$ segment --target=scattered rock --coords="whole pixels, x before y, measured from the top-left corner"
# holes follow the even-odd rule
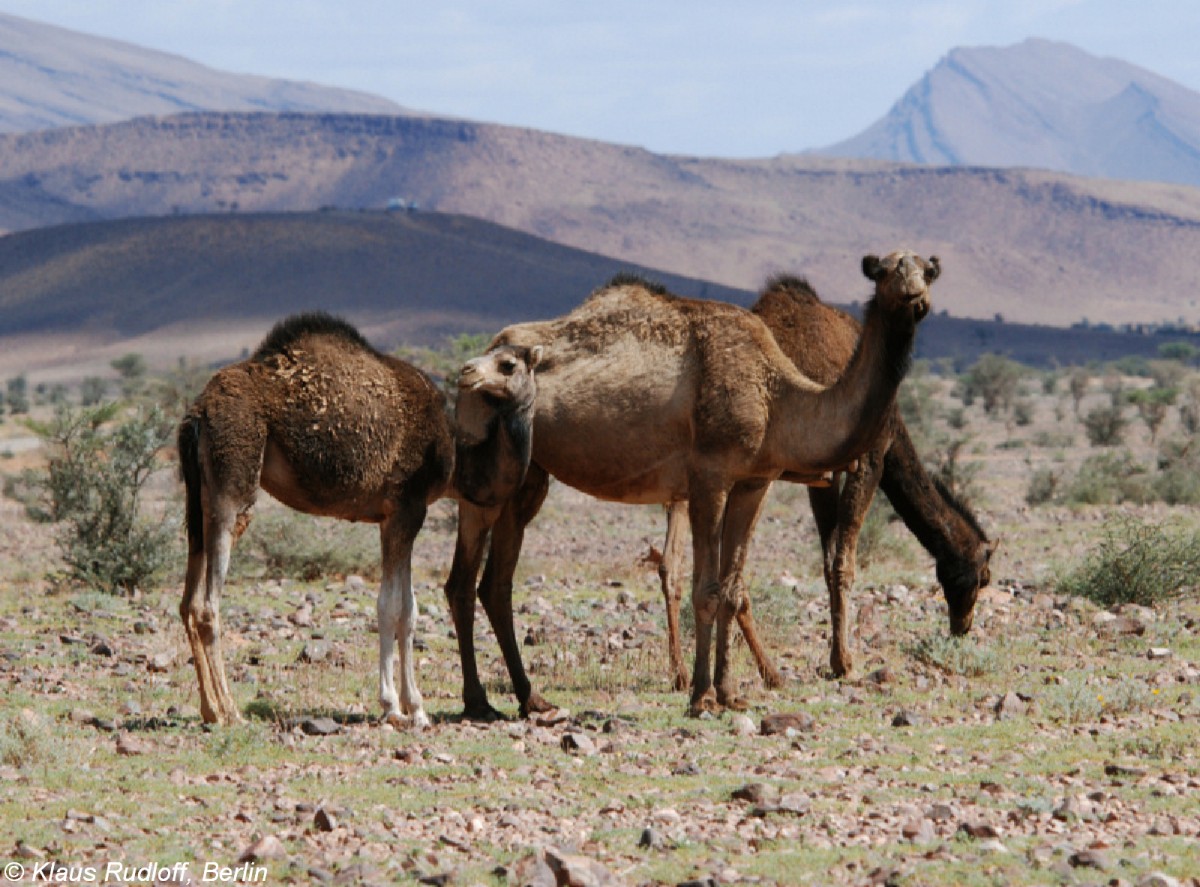
[[[311,736],[322,736],[337,734],[341,729],[340,725],[335,721],[328,717],[319,717],[317,718],[307,718],[301,721],[299,726],[302,732]]]
[[[102,638],[97,640],[88,650],[94,655],[106,657],[111,657],[115,655],[115,651],[110,642]]]
[[[662,835],[652,827],[648,827],[643,830],[638,842],[638,846],[645,849],[658,850],[666,848],[666,842]]]
[[[337,827],[337,821],[335,816],[323,807],[319,807],[314,814],[313,825],[318,831],[325,832],[333,832]]]
[[[554,876],[557,884],[572,887],[616,887],[623,881],[597,861],[581,855],[565,853],[549,847],[543,852],[546,862]]]
[[[546,727],[553,727],[568,722],[571,718],[571,714],[569,710],[564,708],[556,708],[546,712],[539,712],[531,714],[531,718],[537,726]]]
[[[1108,776],[1130,778],[1140,778],[1149,774],[1147,769],[1112,763],[1107,763],[1104,768],[1104,773]]]
[[[154,654],[148,661],[147,665],[150,672],[155,673],[164,673],[169,671],[173,668],[175,661],[175,657],[174,653],[167,651]]]
[[[913,843],[929,843],[935,840],[937,836],[933,823],[927,818],[917,817],[906,821],[901,827],[901,834],[903,838]]]
[[[144,749],[138,741],[128,734],[120,733],[116,740],[115,749],[118,754],[124,756],[132,756],[139,755],[144,753]]]
[[[569,753],[581,756],[590,756],[596,754],[596,747],[594,742],[587,734],[580,732],[567,732],[561,737],[560,744],[563,750]]]
[[[972,838],[979,839],[996,839],[1000,837],[996,829],[991,825],[984,823],[978,823],[962,822],[959,827],[959,831],[966,834]]]
[[[810,714],[802,713],[783,713],[764,716],[761,722],[760,733],[765,736],[785,734],[790,730],[797,732],[811,732],[815,727],[815,721]]]
[[[1005,720],[1025,716],[1028,712],[1028,704],[1021,696],[1014,692],[1010,691],[1003,696],[997,703],[994,709],[998,719]]]
[[[737,714],[731,720],[731,725],[732,731],[735,735],[744,736],[752,736],[758,731],[752,719],[744,714]]]
[[[891,723],[892,727],[912,727],[919,726],[921,722],[920,716],[915,713],[908,710],[902,710],[893,717]]]
[[[505,879],[509,884],[518,884],[522,887],[556,887],[559,883],[554,871],[550,867],[543,854],[539,853],[522,858],[515,863]]]
[[[276,837],[272,835],[266,835],[259,838],[241,853],[238,859],[238,863],[253,862],[265,860],[280,859],[286,855],[286,850],[282,842]]]
[[[1171,657],[1172,653],[1169,648],[1161,647],[1150,647],[1147,653],[1147,658],[1153,661],[1163,660]]]
[[[1068,863],[1075,868],[1092,868],[1103,871],[1109,867],[1107,859],[1101,851],[1096,849],[1087,849],[1071,854],[1068,859]]]
[[[757,782],[747,784],[735,790],[732,794],[732,799],[744,801],[760,806],[777,801],[780,797],[780,789],[774,784]]]
[[[293,612],[287,617],[289,622],[298,627],[311,627],[313,623],[313,609],[311,605],[306,603]]]
[[[892,684],[896,682],[896,677],[893,671],[888,667],[885,666],[874,671],[867,675],[867,680],[875,684],[880,686]]]
[[[306,643],[297,657],[297,661],[303,663],[318,663],[326,661],[329,657],[330,653],[330,644],[326,641],[314,640]]]
[[[1136,883],[1136,887],[1182,887],[1181,882],[1177,879],[1164,873],[1158,872],[1151,872],[1139,879]]]

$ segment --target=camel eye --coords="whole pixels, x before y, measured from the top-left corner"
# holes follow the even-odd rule
[[[501,362],[499,366],[500,372],[505,375],[512,375],[516,368],[517,364],[515,360],[511,359],[508,359]]]

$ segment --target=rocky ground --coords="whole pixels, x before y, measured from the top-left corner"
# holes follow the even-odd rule
[[[358,574],[304,582],[244,574],[228,588],[223,610],[230,678],[247,723],[211,731],[199,722],[195,675],[176,613],[180,576],[127,600],[46,581],[56,557],[51,534],[26,520],[16,503],[0,499],[0,854],[7,876],[98,882],[136,884],[153,878],[275,883],[582,884],[1200,884],[1200,601],[1193,593],[1152,609],[1127,605],[1108,610],[1058,592],[1056,577],[1086,552],[1113,509],[1028,508],[1023,479],[1040,453],[992,444],[1007,434],[976,418],[980,520],[1003,543],[969,638],[950,640],[931,561],[897,522],[884,527],[854,590],[856,671],[845,681],[826,680],[828,617],[815,536],[802,489],[773,490],[756,539],[750,588],[769,648],[788,679],[782,690],[764,689],[740,643],[734,664],[750,710],[697,719],[685,717],[686,697],[668,686],[662,600],[647,556],[665,529],[661,510],[599,504],[557,485],[529,535],[516,593],[518,631],[534,685],[560,710],[520,721],[491,633],[477,626],[481,666],[491,698],[511,719],[489,725],[462,721],[457,648],[441,592],[453,540],[453,509],[437,505],[417,550],[419,681],[434,726],[417,733],[376,719],[373,564]],[[1190,511],[1157,506],[1126,510],[1142,519],[1195,519]],[[357,527],[354,539],[370,545],[371,528]]]

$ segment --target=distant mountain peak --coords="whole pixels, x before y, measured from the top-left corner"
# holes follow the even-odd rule
[[[1008,47],[962,47],[953,49],[902,96],[887,114],[858,135],[817,153],[924,164],[1041,168],[1099,177],[1200,184],[1200,94],[1147,70],[1117,59],[1098,57],[1070,44],[1039,38],[1032,38]]]
[[[406,113],[404,108],[386,99],[360,92],[300,82],[222,72],[174,55],[0,13],[0,132],[20,132],[68,126],[111,123],[138,117],[202,110],[225,111],[255,110],[395,114]]]

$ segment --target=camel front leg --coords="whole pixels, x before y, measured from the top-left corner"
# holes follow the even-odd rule
[[[750,543],[769,485],[766,481],[739,483],[731,491],[726,505],[721,537],[720,600],[717,617],[717,636],[715,673],[714,678],[718,702],[726,707],[738,710],[745,709],[746,703],[736,694],[730,662],[730,645],[732,621],[745,609],[748,614],[748,597],[745,591],[743,574]],[[764,656],[751,620],[751,633],[747,639],[753,638],[753,646],[759,646],[756,656]]]
[[[393,514],[381,526],[382,570],[383,575],[377,603],[377,615],[379,638],[379,698],[386,720],[396,725],[407,722],[415,729],[426,728],[430,722],[423,708],[423,701],[415,680],[413,661],[413,640],[415,632],[416,603],[411,580],[411,560],[414,541],[424,519],[425,505],[415,506],[410,504],[407,509]],[[394,681],[395,661],[398,653],[401,687],[398,695]]]
[[[683,661],[680,626],[680,609],[682,594],[682,573],[684,554],[684,534],[689,525],[686,501],[675,501],[667,506],[667,530],[662,557],[658,569],[666,610],[669,663],[674,690],[683,690],[688,687],[689,677]]]
[[[696,645],[689,712],[694,717],[706,711],[719,712],[722,707],[713,691],[710,661],[713,623],[717,619],[721,601],[720,564],[721,529],[727,497],[726,490],[693,481],[690,485],[688,506],[693,538],[693,568],[692,601],[696,630]]]
[[[500,508],[483,509],[461,499],[458,504],[458,526],[454,558],[445,589],[445,593],[454,623],[459,650],[463,682],[464,717],[473,720],[495,721],[504,717],[488,703],[486,692],[479,678],[473,637],[477,578],[486,547],[489,533],[499,515]]]
[[[836,485],[829,490],[810,489],[810,500],[823,547],[824,574],[830,601],[830,648],[829,665],[831,676],[840,678],[850,674],[854,665],[849,633],[848,599],[856,577],[857,541],[880,481],[883,455],[888,443],[882,439],[875,447],[861,458],[857,468],[847,476],[839,491]]]
[[[524,668],[514,626],[512,604],[513,580],[523,541],[525,528],[538,513],[548,491],[549,479],[547,473],[536,464],[531,464],[522,487],[504,507],[493,528],[491,545],[479,588],[479,597],[501,649],[519,705],[520,716],[525,717],[531,713],[549,711],[555,707],[533,690]]]

